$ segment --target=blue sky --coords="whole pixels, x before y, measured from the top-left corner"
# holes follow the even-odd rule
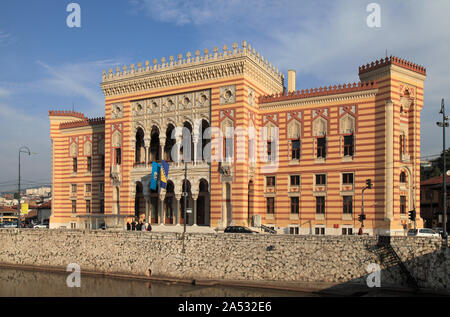
[[[17,154],[20,146],[26,145],[39,154],[22,158],[22,177],[31,183],[46,183],[50,182],[50,147],[48,109],[75,109],[91,117],[104,116],[103,95],[99,85],[103,69],[183,54],[206,48],[220,47],[245,40],[284,73],[289,69],[297,70],[297,88],[310,88],[326,85],[358,81],[358,66],[385,56],[386,52],[425,66],[428,77],[425,84],[425,104],[422,114],[422,156],[439,153],[442,147],[441,132],[436,126],[441,98],[446,98],[450,114],[450,18],[450,0],[421,1],[373,1],[351,0],[327,1],[292,1],[245,0],[211,1],[125,0],[121,1],[91,0],[66,1],[62,0],[1,0],[0,5],[0,170],[0,191],[7,189],[6,184],[15,183],[17,178]],[[68,28],[66,7],[72,1],[81,6],[81,28]],[[372,2],[379,3],[381,10],[381,28],[368,28],[366,6]]]

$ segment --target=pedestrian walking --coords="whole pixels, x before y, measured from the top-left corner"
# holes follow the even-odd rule
[[[136,230],[136,223],[133,219],[133,222],[131,224],[132,231]]]
[[[148,223],[147,231],[150,232],[152,229],[152,227],[150,223]]]
[[[129,222],[127,222],[127,231],[130,231],[131,230],[131,226]]]

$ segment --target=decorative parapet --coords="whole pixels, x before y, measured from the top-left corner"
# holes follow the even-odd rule
[[[75,117],[81,119],[87,119],[83,113],[73,111],[65,110],[49,110],[49,116],[68,116]]]
[[[221,53],[216,46],[211,54],[207,48],[202,56],[198,49],[193,57],[189,51],[184,59],[182,54],[177,55],[178,61],[171,55],[168,61],[163,57],[160,64],[157,59],[153,59],[153,67],[147,60],[144,66],[140,61],[136,68],[134,64],[129,66],[117,67],[114,72],[112,68],[107,71],[103,71],[103,80],[101,85],[106,97],[108,96],[143,90],[165,87],[180,84],[187,84],[193,82],[207,79],[218,78],[240,74],[244,72],[244,64],[241,58],[247,58],[265,72],[272,80],[271,90],[283,88],[284,75],[273,65],[258,52],[243,40],[242,47],[238,47],[238,43],[233,43],[231,51],[225,44],[222,49]],[[141,79],[146,79],[151,75],[151,81],[141,81]]]
[[[269,103],[288,100],[299,99],[332,95],[348,93],[367,90],[379,88],[377,84],[374,80],[369,82],[364,82],[344,84],[342,86],[341,84],[332,86],[316,88],[313,89],[299,90],[291,92],[282,93],[266,96],[260,96],[258,99],[259,104]]]
[[[369,72],[388,65],[396,65],[405,68],[423,75],[426,75],[426,68],[403,59],[393,56],[388,57],[384,58],[386,59],[377,60],[368,64],[359,67],[359,75]]]
[[[233,43],[232,50],[228,49],[227,45],[222,46],[223,52],[219,52],[217,47],[214,46],[213,53],[209,53],[208,49],[204,49],[204,55],[200,57],[200,52],[198,49],[193,57],[189,51],[186,55],[186,59],[183,59],[183,54],[178,54],[178,60],[174,60],[174,56],[170,56],[169,61],[166,61],[165,57],[161,58],[161,62],[159,65],[157,59],[153,59],[153,66],[150,65],[149,61],[145,61],[145,66],[140,62],[136,68],[134,64],[130,65],[129,69],[125,64],[121,69],[117,66],[114,73],[112,68],[107,72],[103,70],[103,83],[112,80],[132,77],[137,74],[153,73],[185,67],[189,65],[196,65],[211,61],[217,61],[231,59],[237,57],[248,56],[255,62],[265,69],[273,76],[282,79],[282,75],[274,65],[273,65],[258,52],[244,41],[242,42],[242,48],[238,48],[238,43]]]
[[[103,117],[100,117],[96,118],[89,118],[91,119],[86,118],[80,121],[76,121],[66,122],[60,124],[60,129],[64,129],[82,127],[86,126],[103,125],[105,124],[105,118]]]

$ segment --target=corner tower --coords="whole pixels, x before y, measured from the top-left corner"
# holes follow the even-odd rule
[[[361,81],[376,80],[379,86],[379,91],[376,97],[376,119],[378,123],[375,135],[378,144],[376,152],[380,153],[384,152],[384,160],[380,160],[377,169],[379,175],[375,183],[375,189],[385,187],[384,194],[385,206],[376,206],[376,213],[385,215],[378,227],[378,232],[390,231],[393,235],[413,226],[408,217],[408,210],[416,209],[416,215],[420,215],[420,112],[423,107],[423,89],[426,76],[426,68],[397,57],[393,56],[387,58],[359,67],[359,76]],[[423,226],[422,218],[418,218],[416,223],[419,227]]]

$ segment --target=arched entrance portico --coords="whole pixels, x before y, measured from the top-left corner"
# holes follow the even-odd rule
[[[160,161],[161,154],[160,151],[161,150],[160,145],[160,138],[159,136],[160,132],[158,127],[157,126],[153,126],[151,132],[151,137],[149,153],[149,162],[158,161]]]
[[[174,190],[174,186],[173,182],[169,180],[167,183],[166,192],[164,200],[164,207],[163,205],[165,215],[164,224],[175,224],[176,219],[175,218],[175,209],[174,205],[176,202]]]
[[[139,222],[140,220],[144,221],[145,217],[145,200],[143,190],[143,186],[141,182],[136,182],[135,200],[135,204],[134,208],[135,212],[135,220]]]
[[[201,179],[199,185],[199,192],[196,204],[197,209],[196,212],[196,224],[202,226],[209,226],[210,222],[210,200],[209,187],[208,183],[205,179]]]
[[[185,219],[184,218],[184,211],[185,199],[186,201],[186,208],[189,209],[193,209],[193,199],[191,189],[191,184],[188,180],[184,180],[183,183],[182,192],[187,192],[187,197],[181,197],[180,202],[180,212],[181,210],[180,217],[180,224],[184,224]],[[190,214],[186,213],[186,224],[188,225],[192,225],[193,223],[193,213]]]

